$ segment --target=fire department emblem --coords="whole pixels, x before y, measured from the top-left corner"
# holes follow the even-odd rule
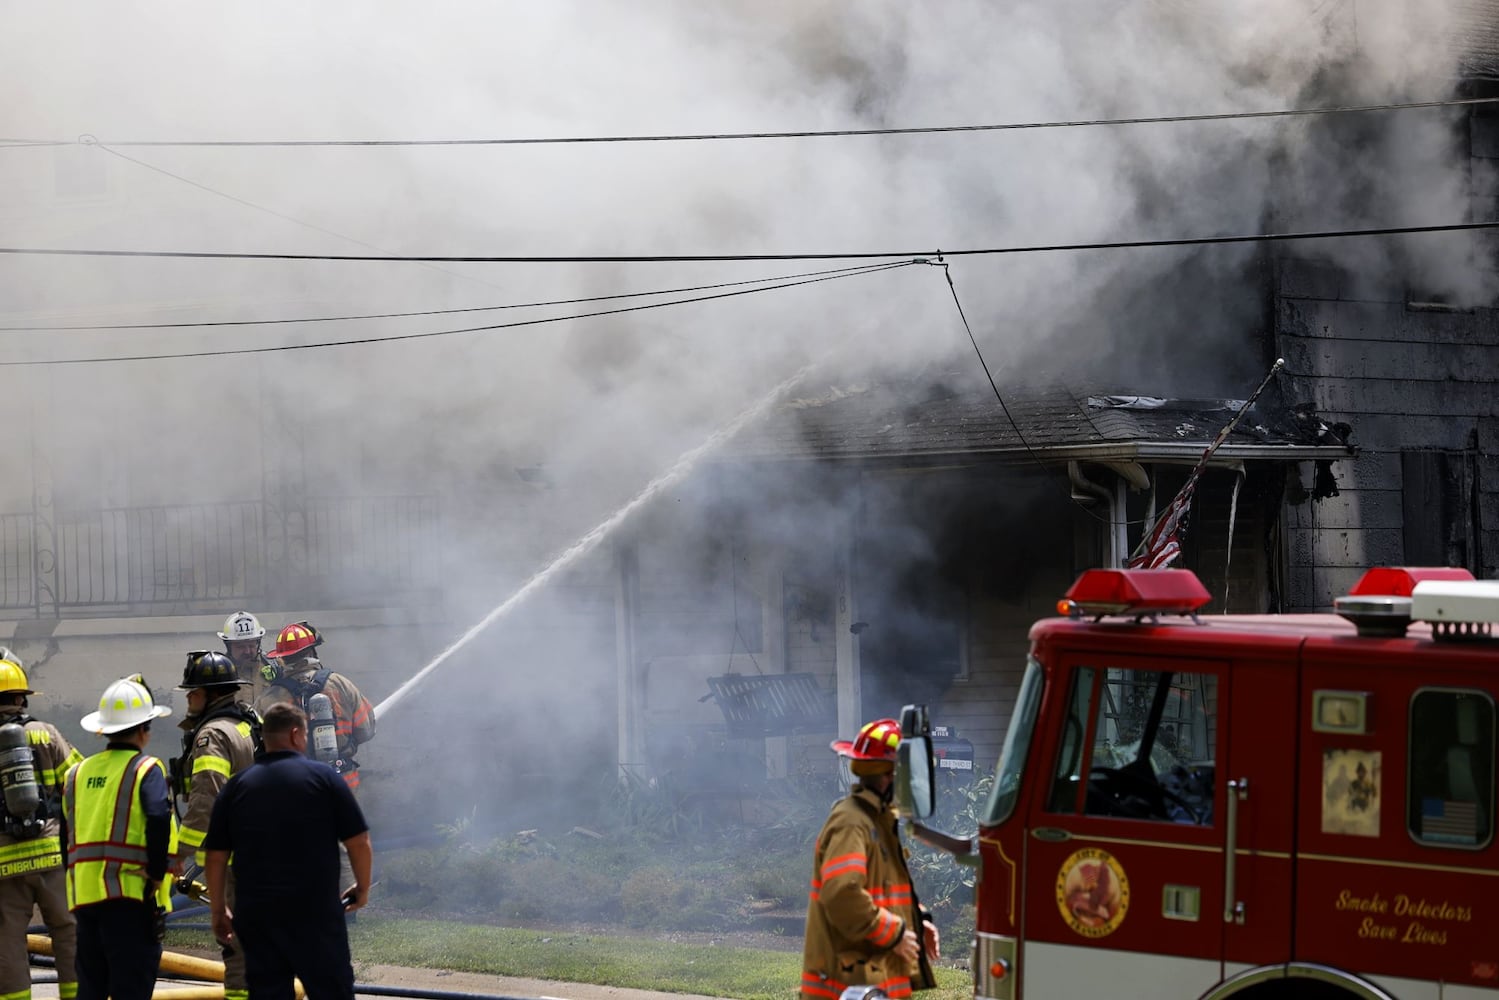
[[[1115,931],[1125,918],[1129,903],[1129,883],[1123,868],[1114,856],[1100,848],[1084,848],[1074,853],[1063,862],[1056,883],[1056,899],[1064,920],[1074,932],[1089,938],[1101,938]]]

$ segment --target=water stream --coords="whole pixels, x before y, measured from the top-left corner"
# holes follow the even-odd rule
[[[491,625],[508,614],[527,597],[592,550],[635,512],[664,490],[685,478],[698,462],[771,408],[782,395],[805,377],[815,365],[809,364],[779,383],[731,421],[715,432],[702,443],[681,455],[676,462],[650,482],[637,494],[527,580],[513,593],[470,628],[392,693],[375,706],[376,717],[382,719],[429,675]]]

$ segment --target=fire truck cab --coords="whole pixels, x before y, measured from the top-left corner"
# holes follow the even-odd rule
[[[924,707],[908,706],[897,781],[900,800],[923,840],[978,858],[974,993],[990,1000],[1265,1000],[1441,1000],[1499,998],[1499,849],[1494,837],[1496,705],[1499,694],[1499,585],[1450,568],[1370,570],[1332,614],[1196,616],[1210,596],[1190,571],[1100,570],[1083,573],[1058,606],[1062,616],[1032,626],[1030,654],[978,836],[966,843],[920,826],[933,807],[931,740]]]

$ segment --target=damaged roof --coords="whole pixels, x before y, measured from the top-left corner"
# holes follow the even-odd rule
[[[1464,77],[1493,79],[1499,76],[1499,5],[1491,0],[1455,0],[1451,10],[1453,40],[1459,52],[1459,71]]]
[[[1243,400],[1167,398],[1147,395],[1093,392],[1070,387],[1016,387],[1004,390],[1003,406],[988,384],[864,382],[828,386],[788,398],[765,420],[741,433],[724,456],[742,460],[827,460],[936,459],[958,456],[1028,454],[1055,459],[1139,459],[1196,461],[1242,404]],[[1279,408],[1261,398],[1243,418],[1216,454],[1220,459],[1336,459],[1356,453],[1348,441],[1351,427],[1322,420],[1308,407]]]

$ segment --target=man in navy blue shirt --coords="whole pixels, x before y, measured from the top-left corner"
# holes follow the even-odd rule
[[[214,934],[223,942],[238,936],[246,953],[248,989],[253,1000],[294,1000],[293,976],[300,978],[310,1000],[354,1000],[354,982],[345,917],[367,903],[373,853],[367,823],[348,786],[332,767],[307,757],[306,713],[289,703],[269,707],[263,719],[264,758],[231,778],[217,797],[203,844]],[[352,888],[339,885],[339,842],[346,846],[356,882]],[[231,913],[223,901],[227,869],[232,851],[236,888],[235,910]]]

